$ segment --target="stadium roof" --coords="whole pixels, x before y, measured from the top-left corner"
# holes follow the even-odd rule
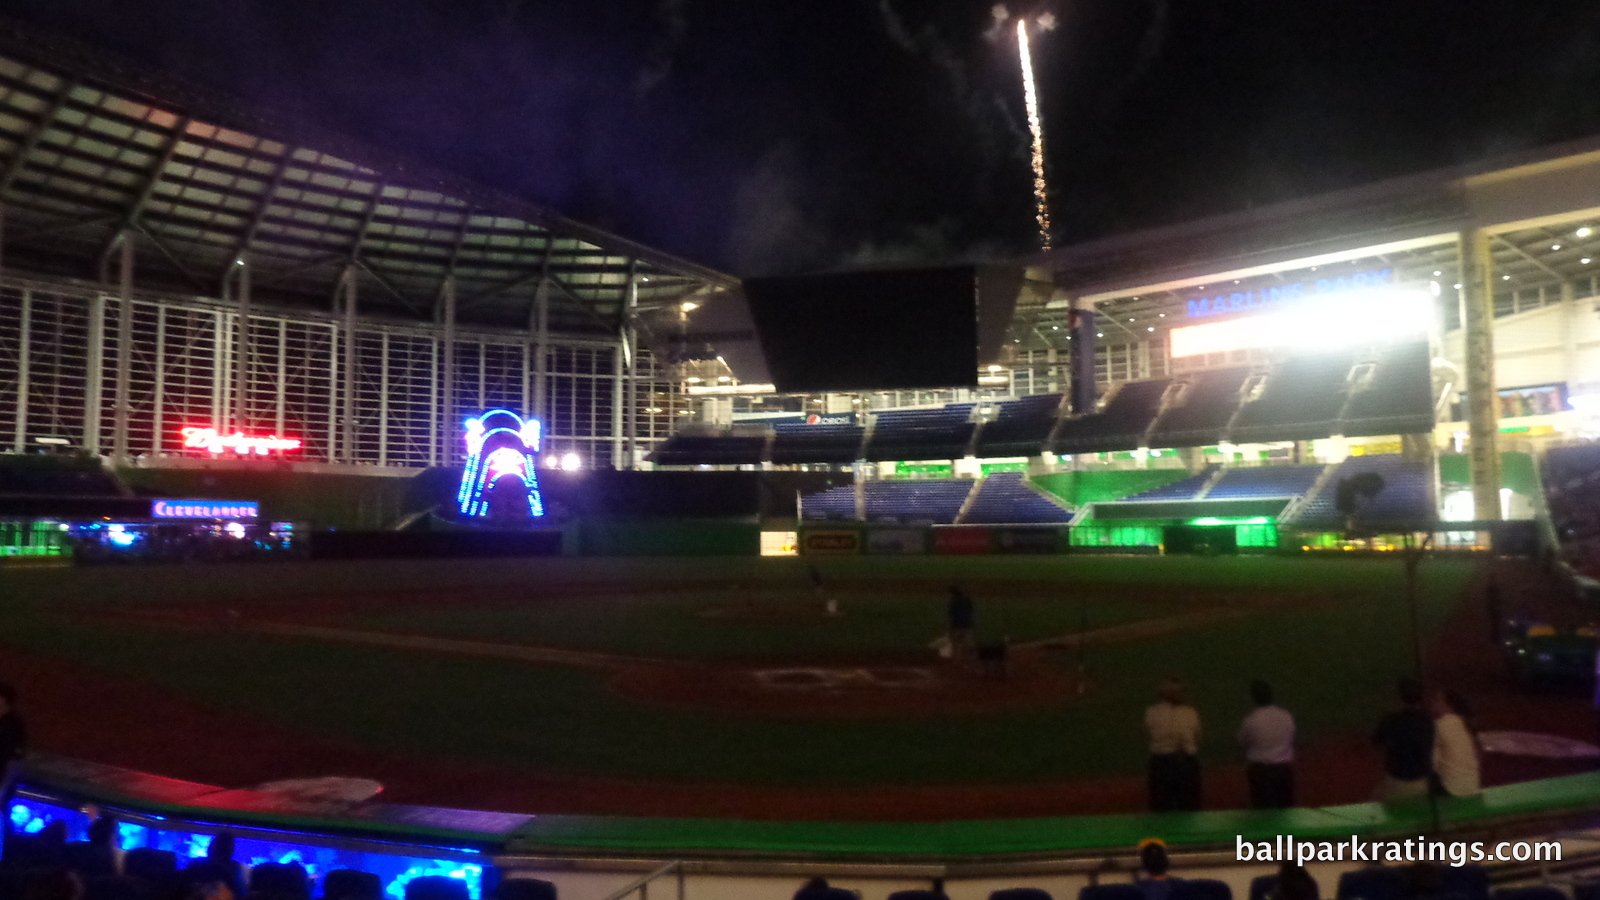
[[[4,260],[7,267],[78,278],[101,278],[119,232],[132,231],[137,243],[136,286],[213,297],[236,259],[249,260],[254,302],[330,309],[343,272],[352,265],[359,280],[359,309],[364,317],[436,320],[446,275],[454,275],[459,323],[526,328],[540,276],[551,279],[550,328],[556,332],[616,334],[630,275],[637,275],[640,301],[661,300],[735,282],[731,277],[571,220],[525,201],[454,178],[308,126],[276,120],[200,88],[147,73],[64,39],[42,36],[0,21],[0,201],[5,205]]]

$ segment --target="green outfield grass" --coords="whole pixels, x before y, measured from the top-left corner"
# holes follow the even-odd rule
[[[1017,557],[1013,558],[842,559],[819,564],[845,602],[842,620],[704,619],[698,611],[734,601],[739,583],[755,603],[811,604],[804,565],[796,560],[569,560],[472,563],[307,564],[0,573],[0,643],[163,686],[184,697],[234,708],[287,727],[394,750],[549,772],[789,785],[996,783],[1135,773],[1144,763],[1140,716],[1159,678],[1184,677],[1211,732],[1204,754],[1215,761],[1235,758],[1230,734],[1248,705],[1244,687],[1252,677],[1268,677],[1298,716],[1306,741],[1366,728],[1389,703],[1394,678],[1412,667],[1408,620],[1399,559]],[[1096,689],[1083,699],[1025,712],[904,720],[807,722],[683,712],[635,703],[610,693],[601,672],[298,640],[222,630],[201,633],[106,621],[90,613],[153,603],[232,606],[247,617],[270,611],[275,599],[332,593],[439,592],[439,609],[349,614],[338,625],[693,657],[915,650],[942,630],[943,585],[953,578],[970,585],[986,621],[1020,639],[1166,614],[1221,591],[1315,594],[1319,600],[1281,604],[1250,618],[1093,650],[1086,659]],[[1425,633],[1435,635],[1475,570],[1470,559],[1437,559],[1422,566],[1421,610]],[[564,597],[560,585],[578,585],[588,594]]]

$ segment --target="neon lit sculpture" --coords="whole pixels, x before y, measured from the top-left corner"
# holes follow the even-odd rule
[[[544,512],[535,466],[541,438],[541,425],[537,419],[523,420],[517,413],[495,408],[465,422],[465,434],[468,456],[458,493],[459,508],[462,516],[478,518],[488,517],[490,513],[490,490],[505,491],[511,487],[501,479],[514,478],[520,482],[519,492],[526,497],[528,518],[543,517]]]

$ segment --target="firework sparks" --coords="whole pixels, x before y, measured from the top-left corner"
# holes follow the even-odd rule
[[[1028,123],[1032,137],[1032,165],[1036,206],[1036,216],[1042,249],[1047,250],[1051,249],[1051,230],[1049,213],[1047,184],[1045,176],[1043,135],[1032,65],[1026,19],[1016,23]]]

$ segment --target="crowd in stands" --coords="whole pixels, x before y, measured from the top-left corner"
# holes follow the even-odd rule
[[[1384,777],[1375,790],[1375,798],[1387,802],[1427,796],[1468,797],[1481,793],[1479,753],[1468,701],[1457,692],[1437,690],[1429,694],[1418,680],[1407,678],[1398,683],[1400,707],[1381,718],[1371,741],[1383,757]],[[1188,701],[1184,685],[1174,680],[1160,685],[1158,702],[1148,707],[1143,718],[1149,746],[1148,793],[1151,811],[1198,811],[1202,804],[1202,777],[1199,750],[1203,734],[1200,714]],[[1275,704],[1271,685],[1257,680],[1250,687],[1255,708],[1239,726],[1236,737],[1246,760],[1251,807],[1264,809],[1280,809],[1295,806],[1294,740],[1295,724],[1292,714]]]

